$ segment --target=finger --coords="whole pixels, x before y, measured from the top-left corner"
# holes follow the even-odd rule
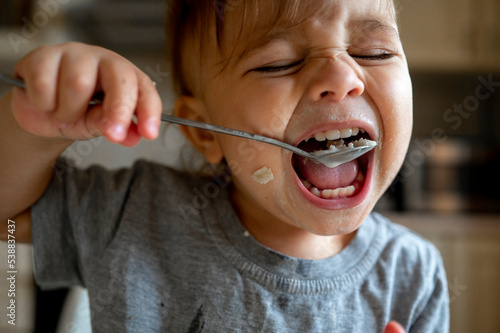
[[[405,329],[398,323],[395,321],[390,321],[387,325],[384,331],[384,333],[405,333]]]
[[[29,100],[36,109],[43,112],[52,112],[56,107],[56,102],[57,80],[59,73],[59,65],[61,57],[61,51],[56,47],[50,47],[46,46],[40,48],[24,57],[15,67],[15,75],[24,80],[26,87],[26,92]]]
[[[130,125],[136,106],[138,94],[138,85],[136,73],[133,65],[125,61],[113,61],[112,59],[102,60],[99,66],[99,71],[100,83],[104,92],[103,109],[104,107],[104,124],[105,128],[102,129],[107,139],[113,142],[121,142],[126,138],[128,129]]]
[[[160,123],[160,118],[162,110],[162,101],[154,84],[148,76],[141,72],[138,73],[139,81],[139,85],[138,98],[136,110],[137,122],[139,134],[148,139],[155,139],[158,135]]]
[[[101,104],[97,106],[93,107],[87,112],[85,119],[85,127],[80,127],[80,121],[77,122],[73,128],[77,132],[82,134],[85,139],[88,139],[99,136],[105,136],[107,131],[105,130],[112,125],[104,116],[104,110]],[[129,147],[136,145],[140,141],[141,137],[135,124],[132,122],[128,129],[125,139],[120,142],[120,144]]]
[[[69,52],[62,57],[60,66],[59,83],[59,87],[57,103],[57,107],[55,111],[55,117],[66,127],[74,123],[86,113],[88,108],[88,104],[96,88],[98,66],[97,57],[73,52]]]
[[[59,133],[52,124],[52,113],[46,112],[40,112],[30,101],[25,91],[20,88],[15,88],[12,92],[12,100],[13,114],[18,124],[25,130],[35,135],[50,137],[56,137]]]
[[[132,147],[136,145],[140,142],[141,138],[141,136],[138,130],[138,128],[136,124],[132,123],[129,128],[128,131],[126,138],[120,144],[127,147]]]
[[[80,132],[83,135],[87,136],[91,138],[105,135],[105,129],[112,125],[104,120],[104,110],[102,104],[91,107],[87,112],[86,116],[82,118],[84,121],[79,120],[72,128],[76,131]]]

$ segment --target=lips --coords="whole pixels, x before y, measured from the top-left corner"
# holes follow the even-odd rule
[[[297,176],[300,181],[299,185],[306,194],[311,199],[333,202],[337,202],[356,197],[361,193],[366,184],[366,180],[371,158],[374,153],[368,153],[353,161],[345,163],[335,168],[330,168],[299,156],[295,154],[292,159],[293,166]],[[309,152],[328,149],[332,145],[339,147],[343,146],[361,139],[372,139],[365,129],[358,127],[348,127],[336,129],[328,129],[316,132],[308,136],[296,146]]]

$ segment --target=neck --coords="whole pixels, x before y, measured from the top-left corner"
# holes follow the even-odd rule
[[[356,231],[345,235],[323,236],[314,234],[298,226],[279,219],[262,208],[260,209],[255,209],[255,204],[249,205],[248,200],[237,195],[232,196],[233,205],[240,220],[250,234],[261,244],[279,253],[296,258],[312,260],[318,260],[331,257],[342,251],[350,242],[355,237]]]

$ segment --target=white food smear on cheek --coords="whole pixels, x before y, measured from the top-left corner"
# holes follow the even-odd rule
[[[258,170],[253,173],[252,178],[256,183],[262,184],[266,184],[271,181],[274,180],[274,176],[272,170],[265,166]]]

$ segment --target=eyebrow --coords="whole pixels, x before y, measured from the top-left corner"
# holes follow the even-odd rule
[[[355,27],[360,27],[359,29],[366,34],[373,33],[379,31],[399,38],[399,33],[397,29],[393,26],[381,20],[374,18],[369,18],[371,19],[357,20],[350,24]]]
[[[254,42],[249,44],[237,57],[237,62],[242,61],[251,56],[255,52],[265,47],[270,44],[274,43],[278,41],[284,41],[288,40],[287,35],[290,36],[284,31],[273,31],[267,34],[263,38],[259,38]]]

